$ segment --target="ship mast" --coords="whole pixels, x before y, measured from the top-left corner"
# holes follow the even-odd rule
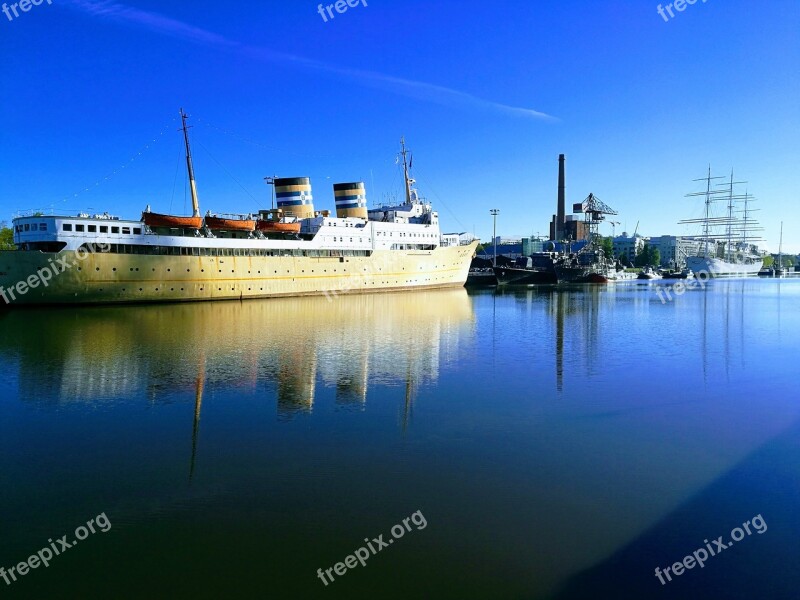
[[[709,163],[707,182],[707,187],[705,203],[704,237],[705,241],[705,256],[708,257],[709,253],[709,224],[711,201],[711,167]]]
[[[409,153],[405,146],[405,142],[404,137],[401,137],[401,153],[403,161],[405,188],[406,203],[411,205],[411,180],[409,174],[409,167],[407,159],[407,156]]]
[[[727,259],[730,263],[732,260],[732,231],[734,220],[734,197],[733,193],[734,179],[733,169],[731,170],[730,183],[728,209],[727,240]]]
[[[181,107],[180,111],[182,122],[182,128],[185,142],[187,166],[189,178],[193,209],[193,217],[199,217],[200,215],[199,203],[198,199],[192,159],[188,134],[188,128],[186,122],[188,116],[186,114]]]

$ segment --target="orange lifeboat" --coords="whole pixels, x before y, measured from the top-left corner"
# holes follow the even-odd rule
[[[256,223],[256,227],[257,231],[268,234],[271,233],[277,233],[286,234],[299,233],[301,229],[301,224],[299,221],[295,222],[286,222],[267,220],[258,220]]]
[[[252,219],[246,219],[236,218],[232,219],[209,216],[205,216],[205,226],[212,230],[239,231],[254,231],[256,226],[256,221]]]
[[[202,217],[186,217],[160,214],[146,211],[142,213],[142,222],[146,225],[152,228],[168,228],[191,229],[201,229],[203,220]]]

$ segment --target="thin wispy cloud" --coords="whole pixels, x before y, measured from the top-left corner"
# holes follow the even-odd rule
[[[259,60],[294,64],[299,67],[336,75],[366,86],[387,91],[408,97],[441,105],[487,110],[518,117],[553,121],[558,119],[545,113],[528,108],[512,106],[480,98],[464,92],[438,85],[406,79],[371,71],[341,67],[291,54],[274,51],[268,48],[246,45],[209,31],[160,14],[135,8],[110,0],[68,0],[64,4],[94,17],[138,26],[157,33],[184,40],[244,54]]]

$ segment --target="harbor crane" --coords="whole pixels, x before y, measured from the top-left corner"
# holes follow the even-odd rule
[[[599,235],[599,224],[605,220],[606,215],[617,215],[619,213],[603,202],[591,192],[584,201],[573,205],[573,213],[584,213],[586,226],[589,231],[590,246]]]

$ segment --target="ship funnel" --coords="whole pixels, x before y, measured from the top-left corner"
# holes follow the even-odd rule
[[[306,177],[301,177],[297,178],[277,178],[274,180],[277,208],[283,210],[284,214],[297,217],[299,219],[310,218],[314,218],[314,210],[310,179]]]
[[[364,182],[354,182],[352,183],[341,183],[333,185],[336,207],[336,213],[338,218],[345,218],[352,217],[364,219],[368,219],[367,204],[365,186]]]

